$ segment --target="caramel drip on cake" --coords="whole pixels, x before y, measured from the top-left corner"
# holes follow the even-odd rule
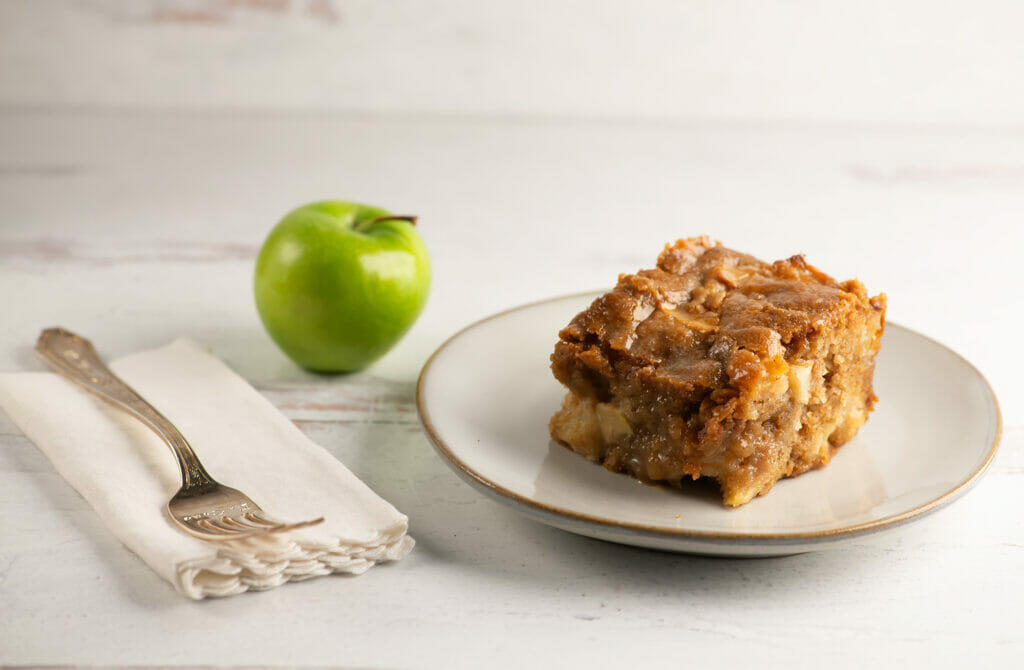
[[[836,448],[850,440],[867,419],[877,399],[872,390],[873,367],[884,327],[885,295],[870,297],[859,280],[838,282],[797,256],[770,264],[729,249],[705,236],[680,240],[664,248],[654,268],[620,276],[617,287],[598,298],[563,329],[552,357],[552,371],[569,390],[560,410],[550,420],[552,437],[589,459],[643,480],[679,486],[685,478],[713,477],[719,483],[725,505],[738,506],[768,492],[777,480],[827,465]]]

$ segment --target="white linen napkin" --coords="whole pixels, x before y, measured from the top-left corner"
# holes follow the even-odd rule
[[[85,498],[112,531],[128,547],[183,594],[195,599],[273,588],[287,582],[332,573],[360,574],[379,562],[401,559],[415,544],[407,534],[407,518],[370,489],[335,458],[313,442],[250,385],[193,341],[182,338],[162,348],[133,354],[112,362],[110,367],[181,430],[213,477],[243,491],[271,515],[290,522],[325,516],[323,524],[278,534],[224,542],[207,542],[180,531],[168,517],[164,506],[181,484],[179,469],[168,446],[141,422],[53,372],[0,373],[0,405],[29,438],[46,454],[60,474]]]

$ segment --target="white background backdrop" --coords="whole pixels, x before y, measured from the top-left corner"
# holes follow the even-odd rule
[[[311,110],[619,119],[693,119],[946,125],[1019,128],[1024,114],[1024,60],[1019,49],[1024,10],[1010,0],[820,3],[807,0],[596,1],[350,0],[59,0],[55,1],[9,0],[0,4],[0,102],[10,105],[58,104],[144,108]]]

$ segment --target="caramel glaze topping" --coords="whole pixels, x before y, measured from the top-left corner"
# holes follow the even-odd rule
[[[864,418],[875,402],[869,377],[884,324],[885,295],[870,298],[859,280],[839,282],[807,263],[801,254],[771,264],[726,248],[706,236],[681,240],[664,248],[654,268],[620,276],[616,288],[597,299],[562,330],[551,361],[555,377],[578,397],[600,403],[629,399],[625,410],[633,427],[658,425],[675,439],[660,442],[661,458],[682,463],[682,470],[695,477],[707,469],[707,453],[694,453],[695,444],[739,457],[764,458],[747,439],[736,439],[735,421],[776,411],[764,404],[769,381],[786,375],[788,361],[822,358],[821,337],[844,326],[850,318],[869,324],[870,340],[864,343],[870,358],[866,384],[859,385]],[[823,464],[820,459],[785,465],[783,475],[791,475]],[[635,475],[657,478],[658,468],[648,463],[639,472],[604,460],[607,467],[633,470]],[[837,349],[829,349],[827,370],[815,368],[828,379]],[[836,445],[853,435],[846,435],[837,433],[828,439]],[[797,417],[793,431],[801,426]]]

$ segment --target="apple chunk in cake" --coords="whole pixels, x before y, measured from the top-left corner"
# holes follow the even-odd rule
[[[769,491],[778,480],[826,465],[836,449],[854,436],[877,400],[872,388],[874,364],[884,326],[885,295],[870,297],[857,279],[838,283],[797,256],[769,264],[703,237],[681,240],[663,249],[655,268],[621,276],[615,289],[598,298],[563,329],[552,356],[552,371],[569,391],[549,426],[553,438],[612,471],[624,472],[645,481],[678,485],[685,477],[717,479],[726,505],[739,506]]]

